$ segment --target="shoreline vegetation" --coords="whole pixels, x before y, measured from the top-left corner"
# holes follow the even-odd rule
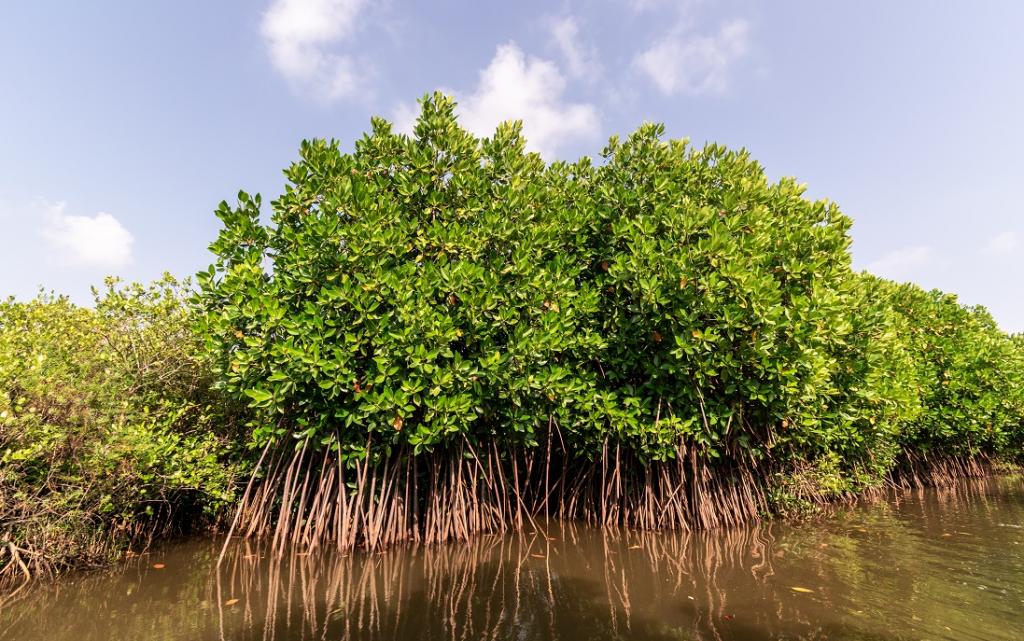
[[[167,278],[148,287],[109,282],[91,309],[54,296],[0,303],[0,584],[8,586],[73,568],[97,566],[160,537],[211,529],[271,541],[275,549],[381,547],[405,541],[432,543],[525,526],[542,517],[648,530],[715,528],[899,487],[933,485],[1015,466],[1024,454],[1024,336],[1004,334],[984,308],[960,305],[955,296],[852,271],[848,219],[831,201],[810,201],[792,178],[772,183],[746,152],[663,139],[663,127],[646,123],[626,139],[612,138],[599,159],[549,163],[526,151],[519,124],[505,123],[482,140],[458,127],[453,101],[436,93],[425,98],[412,136],[398,134],[380,118],[348,154],[334,141],[303,141],[299,160],[284,171],[288,184],[265,222],[261,198],[243,193],[216,211],[224,227],[211,246],[215,262],[192,283]]]
[[[1001,504],[1007,488],[1019,487],[1019,480],[988,479],[959,481],[929,492],[885,493],[888,504],[827,513],[805,527],[792,528],[780,519],[718,530],[658,531],[588,526],[572,521],[539,522],[540,528],[480,535],[460,544],[395,546],[372,554],[337,553],[333,548],[294,549],[274,554],[263,541],[235,539],[215,571],[220,545],[210,538],[164,546],[147,556],[124,562],[116,572],[77,577],[74,585],[21,593],[18,606],[0,610],[0,631],[9,625],[8,637],[29,629],[50,641],[83,638],[82,626],[75,617],[53,615],[95,607],[95,596],[126,589],[119,576],[137,586],[131,597],[113,602],[120,632],[158,627],[176,630],[183,618],[193,622],[193,638],[324,639],[448,639],[559,638],[558,630],[592,629],[597,621],[611,632],[594,638],[665,638],[665,625],[691,630],[692,639],[735,634],[735,623],[722,615],[735,613],[739,621],[750,621],[758,610],[758,627],[781,626],[776,635],[792,639],[871,604],[883,611],[872,618],[851,617],[862,638],[875,638],[893,627],[930,626],[918,636],[994,631],[1007,631],[1006,619],[990,611],[981,619],[973,597],[998,609],[1002,602],[946,570],[946,560],[982,543],[986,551],[1013,544],[1012,529],[997,526],[1022,514],[1021,503]],[[941,598],[955,596],[971,614],[959,616]],[[989,568],[1007,566],[1001,556],[982,553]],[[801,597],[802,589],[814,590],[814,601]],[[163,571],[148,570],[158,560],[167,564]],[[974,515],[966,532],[963,514]],[[689,604],[689,616],[673,616]],[[914,593],[911,605],[902,595]]]

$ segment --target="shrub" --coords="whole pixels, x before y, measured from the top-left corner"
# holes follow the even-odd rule
[[[226,463],[233,426],[229,403],[210,394],[208,373],[199,360],[185,287],[168,277],[147,288],[108,280],[106,292],[97,295],[95,308],[78,307],[65,298],[42,294],[30,302],[0,302],[0,539],[0,578],[11,579],[24,572],[49,573],[68,566],[98,563],[133,544],[144,545],[154,534],[184,531],[217,517],[233,498],[234,463]]]
[[[533,446],[553,423],[571,451],[594,456],[611,439],[646,460],[670,460],[683,443],[706,457],[761,456],[779,439],[796,448],[817,440],[835,366],[832,351],[848,330],[843,287],[850,280],[848,221],[831,203],[807,201],[794,181],[772,184],[749,155],[712,145],[697,151],[680,141],[663,142],[659,126],[646,126],[622,143],[612,140],[599,167],[586,160],[548,165],[525,151],[517,124],[502,125],[491,139],[479,140],[457,126],[452,101],[438,95],[426,100],[413,138],[394,134],[384,120],[347,155],[325,141],[303,142],[300,160],[285,172],[291,184],[274,206],[270,226],[260,224],[260,199],[241,192],[236,209],[223,203],[217,212],[225,227],[212,247],[218,261],[200,277],[206,312],[202,329],[225,390],[249,400],[263,414],[257,442],[287,433],[362,456],[368,439],[429,449],[470,437]]]
[[[589,167],[546,166],[536,154],[526,154],[518,125],[503,125],[490,140],[479,140],[456,126],[450,100],[425,101],[414,139],[394,134],[386,121],[374,120],[372,134],[357,142],[354,154],[341,154],[337,142],[303,142],[300,160],[285,172],[291,184],[274,204],[271,226],[260,224],[260,199],[241,192],[237,209],[222,203],[217,212],[225,226],[212,248],[218,262],[200,277],[206,311],[202,328],[224,389],[248,399],[264,420],[254,436],[259,443],[286,433],[362,458],[369,439],[385,444],[407,444],[419,451],[474,438],[493,437],[512,444],[535,444],[536,431],[558,407],[579,402],[589,382],[578,366],[603,341],[587,324],[598,297],[583,281],[593,263],[576,249],[584,222],[573,202],[578,190],[570,176]]]
[[[984,307],[966,307],[959,304],[955,296],[934,290],[926,291],[912,284],[889,285],[889,305],[906,320],[907,329],[904,338],[916,370],[915,378],[922,409],[921,415],[902,435],[902,444],[906,449],[972,455],[981,452],[1002,451],[1013,433],[1021,429],[1020,342],[1002,333]]]
[[[646,124],[624,140],[612,139],[598,162],[546,163],[526,151],[518,123],[501,124],[492,138],[478,139],[458,126],[452,100],[437,94],[425,98],[413,136],[396,134],[383,119],[346,154],[335,141],[304,141],[299,160],[285,171],[289,184],[263,225],[260,199],[241,192],[235,208],[223,202],[216,213],[225,226],[212,246],[216,262],[200,276],[200,329],[221,387],[255,411],[253,443],[275,453],[261,491],[243,502],[240,514],[249,532],[274,532],[275,540],[335,537],[341,546],[421,537],[435,541],[521,520],[535,511],[645,527],[715,525],[747,518],[790,494],[822,500],[876,486],[925,450],[953,458],[1009,452],[1021,436],[1020,342],[1001,334],[984,310],[962,307],[952,298],[851,271],[849,220],[829,201],[809,201],[795,180],[772,182],[746,152],[663,140],[663,127]],[[298,477],[309,479],[319,471],[310,494],[295,492]],[[974,470],[961,458],[942,470]],[[778,483],[770,501],[761,489]]]
[[[696,448],[703,458],[760,458],[777,445],[800,449],[820,439],[823,413],[835,364],[830,353],[848,330],[842,289],[849,278],[849,221],[832,202],[805,200],[802,188],[789,178],[773,184],[745,151],[735,152],[714,144],[696,150],[683,141],[663,141],[661,126],[645,125],[623,142],[613,139],[595,176],[591,207],[578,215],[592,223],[591,262],[599,268],[594,281],[602,297],[595,320],[607,346],[600,355],[601,387],[615,394],[624,408],[635,408],[628,420],[613,426],[613,432],[653,459],[672,458],[681,447]]]

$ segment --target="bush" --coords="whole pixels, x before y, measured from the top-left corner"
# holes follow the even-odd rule
[[[236,464],[227,462],[234,428],[229,404],[209,393],[209,376],[199,360],[187,299],[188,289],[167,277],[149,288],[108,280],[106,292],[97,295],[95,308],[78,307],[62,297],[44,295],[25,303],[9,300],[0,304],[0,536],[0,577],[12,578],[24,571],[48,573],[68,566],[96,564],[134,544],[145,545],[153,535],[185,531],[216,518],[233,499]]]
[[[934,290],[926,291],[912,284],[889,285],[889,304],[905,319],[908,329],[904,337],[915,367],[916,386],[923,411],[916,421],[902,434],[902,444],[906,449],[972,455],[982,452],[999,452],[1009,455],[1020,454],[1006,449],[1022,428],[1021,381],[1021,343],[1019,337],[1010,337],[1001,332],[987,310],[980,306],[968,307],[960,305],[955,296]]]
[[[241,193],[238,208],[219,207],[224,229],[212,247],[219,261],[200,277],[207,312],[203,329],[225,389],[248,398],[264,418],[256,440],[287,433],[323,444],[338,442],[359,457],[368,438],[429,448],[468,437],[531,445],[553,420],[573,451],[593,455],[611,438],[651,461],[672,458],[682,440],[710,458],[743,452],[760,457],[778,437],[797,446],[817,439],[835,365],[831,353],[848,324],[842,287],[850,279],[848,221],[831,203],[806,201],[793,181],[771,184],[747,154],[661,141],[661,128],[647,125],[622,143],[613,140],[600,167],[589,162],[545,164],[526,152],[516,124],[501,126],[492,139],[478,140],[457,126],[450,99],[428,98],[413,138],[394,134],[383,120],[348,155],[324,140],[303,143],[300,161],[285,172],[292,184],[274,206],[271,225],[260,224],[260,200]]]
[[[236,208],[223,202],[217,212],[225,227],[211,247],[217,261],[201,276],[201,330],[222,389],[249,402],[256,414],[254,443],[268,447],[290,436],[297,450],[288,474],[302,474],[307,450],[335,452],[367,482],[361,463],[413,469],[408,458],[429,452],[435,481],[423,495],[461,493],[505,518],[519,519],[523,502],[546,509],[557,491],[561,515],[640,524],[720,523],[718,510],[735,520],[770,502],[745,486],[777,484],[777,496],[830,498],[877,486],[926,453],[959,459],[941,469],[971,471],[970,457],[1020,454],[1022,343],[1001,333],[983,309],[962,307],[950,297],[851,271],[849,221],[831,202],[807,200],[793,179],[771,182],[746,152],[663,140],[663,127],[646,124],[624,140],[612,139],[599,162],[551,163],[526,152],[517,122],[501,125],[492,138],[478,139],[458,126],[450,98],[427,96],[413,136],[398,135],[382,119],[346,154],[335,141],[305,141],[267,225],[261,222],[261,199],[241,192]],[[351,499],[345,489],[323,489],[324,500],[379,502],[404,515],[410,500],[429,517],[435,499],[407,497],[397,495]],[[393,537],[416,536],[414,519],[394,525]],[[520,504],[509,517],[504,466]],[[364,527],[357,517],[344,517],[335,525],[340,532]],[[263,502],[250,511],[265,529],[268,510]],[[476,471],[436,455],[480,461]],[[286,514],[307,508],[286,502],[280,509]],[[459,488],[436,481],[449,472]],[[680,504],[678,489],[692,495]]]
[[[594,200],[577,215],[590,223],[589,261],[597,267],[595,284],[602,297],[594,320],[607,345],[599,356],[602,388],[615,395],[623,408],[634,408],[626,420],[611,424],[612,433],[654,460],[674,457],[681,443],[712,459],[761,457],[778,444],[797,449],[819,440],[834,364],[829,354],[848,330],[843,293],[850,273],[848,249],[850,221],[831,203],[803,199],[803,188],[788,179],[773,184],[745,151],[734,152],[713,144],[696,150],[683,141],[662,141],[662,127],[647,124],[623,142],[612,139],[590,189]]]
[[[260,443],[287,432],[319,444],[339,444],[344,452],[361,457],[370,438],[386,444],[408,444],[418,451],[489,435],[509,443],[534,444],[536,430],[559,407],[584,401],[593,377],[577,368],[603,341],[587,324],[598,300],[593,288],[582,283],[593,264],[576,249],[584,222],[573,202],[580,190],[569,177],[589,167],[546,166],[537,155],[526,154],[518,126],[501,126],[493,139],[480,141],[456,126],[450,100],[426,101],[415,139],[395,135],[385,121],[374,120],[373,134],[357,142],[355,154],[341,154],[337,142],[303,142],[300,161],[285,172],[292,184],[275,203],[271,226],[260,225],[260,200],[241,192],[237,209],[223,203],[217,212],[225,227],[212,247],[219,261],[200,277],[206,313],[202,329],[223,386],[262,412],[263,424],[254,434]]]

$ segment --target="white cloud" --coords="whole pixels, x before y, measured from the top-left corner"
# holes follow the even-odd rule
[[[557,150],[569,140],[593,138],[599,131],[599,120],[596,108],[592,104],[566,102],[563,97],[566,82],[556,65],[549,61],[535,58],[527,58],[517,45],[510,43],[498,47],[494,57],[486,69],[480,73],[478,87],[471,93],[463,95],[458,93],[460,122],[467,129],[481,136],[492,135],[498,123],[509,120],[522,120],[528,148],[549,159],[556,155]]]
[[[547,159],[553,158],[560,147],[570,140],[591,138],[599,133],[599,118],[595,106],[585,103],[568,103],[563,100],[566,82],[556,65],[550,61],[534,58],[527,58],[515,43],[498,46],[495,57],[480,74],[477,88],[470,93],[441,88],[442,92],[456,96],[458,103],[457,111],[461,125],[478,136],[491,136],[500,122],[521,119],[528,149],[539,153]],[[419,112],[415,105],[403,102],[391,112],[396,132],[411,134]]]
[[[1013,231],[1008,231],[990,238],[985,247],[985,252],[992,255],[999,256],[1006,256],[1014,253],[1020,245],[1020,242],[1017,235]]]
[[[551,19],[547,24],[552,39],[565,61],[566,68],[570,76],[591,82],[597,80],[602,72],[596,49],[582,42],[579,27],[575,19],[571,16]]]
[[[867,265],[867,270],[876,275],[885,277],[895,280],[907,280],[922,267],[928,265],[932,259],[932,251],[930,247],[924,246],[911,246],[891,251]]]
[[[61,202],[54,205],[48,205],[42,232],[44,237],[60,259],[72,264],[83,266],[111,268],[124,266],[131,261],[131,247],[134,240],[132,234],[110,213],[101,212],[91,217],[65,214],[65,203]]]
[[[745,55],[749,48],[749,23],[741,18],[725,23],[715,35],[697,35],[678,30],[656,42],[634,58],[634,64],[650,78],[662,93],[669,95],[680,93],[698,94],[707,93],[719,93],[727,89],[730,69],[734,63]]]
[[[351,56],[336,52],[332,48],[350,37],[355,29],[357,17],[366,4],[366,0],[275,0],[263,17],[262,34],[267,44],[272,63],[281,73],[301,90],[316,92],[317,96],[330,101],[355,94],[360,86],[360,75],[357,63]]]
[[[410,135],[413,133],[415,125],[419,112],[416,105],[411,103],[400,103],[392,112],[391,119],[395,132]]]

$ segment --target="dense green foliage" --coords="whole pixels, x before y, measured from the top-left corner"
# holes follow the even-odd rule
[[[447,103],[430,103],[416,142],[392,134],[384,121],[374,121],[374,135],[358,142],[356,155],[341,155],[336,144],[317,141],[302,144],[303,161],[286,172],[293,184],[276,203],[273,228],[259,225],[259,200],[241,193],[237,210],[223,204],[218,212],[226,227],[212,248],[219,258],[218,271],[200,275],[208,314],[204,332],[217,359],[217,371],[231,391],[247,394],[266,417],[265,429],[289,430],[326,442],[339,435],[344,446],[359,451],[371,433],[424,448],[442,444],[471,431],[529,443],[538,417],[589,399],[593,378],[573,368],[603,343],[585,323],[598,303],[594,290],[579,285],[592,266],[580,263],[574,244],[585,239],[571,201],[573,193],[564,189],[570,168],[547,168],[538,156],[525,156],[517,128],[505,126],[486,144],[456,128]]]
[[[837,476],[836,492],[878,483],[906,451],[1019,455],[1021,429],[1021,342],[1002,333],[984,310],[960,306],[953,297],[852,272],[849,254],[849,221],[833,203],[808,201],[792,179],[772,183],[746,152],[662,140],[662,128],[650,124],[605,148],[602,162],[546,163],[525,151],[518,125],[503,124],[491,139],[479,139],[458,127],[449,98],[427,97],[413,136],[395,134],[383,120],[347,154],[334,142],[305,142],[268,225],[260,221],[260,199],[241,192],[237,208],[223,203],[217,213],[225,227],[212,247],[218,261],[201,276],[204,336],[225,390],[249,399],[259,416],[256,442],[288,433],[361,457],[368,442],[436,449],[467,440],[529,447],[549,437],[549,426],[572,455],[595,456],[608,442],[628,449],[641,460],[666,460],[690,450],[711,461],[771,460],[824,466]]]
[[[1000,332],[990,314],[982,307],[963,307],[954,296],[935,291],[926,292],[912,285],[887,285],[887,301],[907,326],[904,339],[914,367],[914,383],[922,410],[901,434],[901,445],[914,450],[938,449],[949,452],[1006,451],[1017,455],[1022,430],[1021,419],[1024,414],[1024,396],[1021,337],[1009,337]]]
[[[218,513],[234,497],[235,463],[227,465],[232,419],[223,400],[211,396],[209,376],[200,361],[185,290],[168,277],[150,287],[122,286],[112,280],[93,308],[76,307],[65,298],[43,295],[29,302],[0,302],[0,541],[0,570],[19,573],[18,560],[34,571],[56,570],[70,562],[79,565],[101,560],[137,541],[144,543],[152,534],[188,528]]]
[[[286,173],[289,186],[264,220],[260,197],[239,192],[237,207],[222,203],[216,212],[224,227],[211,247],[216,262],[199,276],[199,292],[166,279],[148,288],[110,283],[93,309],[46,295],[29,302],[0,302],[0,580],[25,564],[35,571],[98,558],[159,532],[178,531],[216,518],[238,493],[238,471],[250,469],[261,446],[292,439],[303,451],[291,463],[297,471],[307,449],[336,451],[353,466],[372,452],[375,465],[392,453],[432,455],[433,470],[458,470],[458,484],[433,483],[434,492],[478,492],[459,467],[442,467],[442,457],[487,449],[487,475],[502,465],[545,451],[545,471],[533,473],[536,503],[548,510],[552,450],[557,458],[553,473],[592,483],[596,463],[614,452],[642,471],[616,486],[618,500],[675,500],[669,484],[690,483],[697,494],[714,489],[705,470],[743,471],[735,477],[774,485],[776,505],[785,508],[790,498],[851,494],[927,457],[1018,457],[1024,453],[1024,336],[1006,336],[983,308],[961,306],[953,296],[854,272],[850,266],[850,220],[831,202],[805,199],[803,187],[789,179],[772,182],[746,152],[663,139],[663,128],[647,124],[625,139],[612,138],[598,162],[547,163],[527,150],[516,122],[501,125],[491,138],[479,139],[459,127],[453,101],[438,94],[426,99],[412,137],[375,118],[371,132],[344,154],[336,141],[309,140]],[[353,489],[365,508],[405,504],[370,485],[365,467]],[[288,512],[296,498],[258,504],[252,513]],[[498,510],[512,509],[502,483],[488,477],[487,491],[501,493]],[[680,461],[674,476],[643,473]],[[593,504],[605,509],[605,487],[597,487]]]

